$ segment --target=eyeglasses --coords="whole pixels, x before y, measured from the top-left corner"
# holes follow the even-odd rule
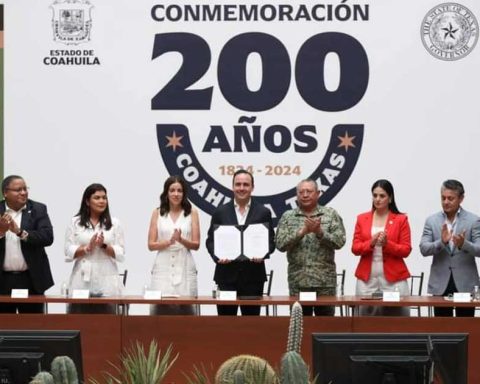
[[[29,191],[29,187],[22,187],[14,189],[10,188],[6,188],[6,190],[10,190],[10,191],[18,193],[23,192],[27,192]]]

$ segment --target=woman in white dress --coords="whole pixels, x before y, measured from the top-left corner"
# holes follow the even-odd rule
[[[95,183],[88,186],[84,191],[79,212],[73,217],[65,235],[65,260],[74,264],[69,284],[70,292],[75,289],[88,289],[91,296],[107,296],[119,294],[121,290],[117,266],[117,261],[124,261],[124,237],[123,230],[118,220],[110,216],[107,193],[103,185]],[[73,304],[67,308],[69,313],[115,313],[115,305],[93,305]]]
[[[365,213],[360,214],[357,218],[352,246],[352,253],[361,257],[355,273],[357,278],[356,295],[370,295],[376,291],[398,291],[401,296],[409,296],[408,278],[410,274],[404,260],[411,253],[411,235],[407,216],[399,212],[395,202],[393,186],[388,180],[381,179],[375,182],[372,187],[372,209]],[[409,316],[409,307],[386,307],[360,306],[360,315],[376,315]]]
[[[198,250],[200,242],[200,233],[198,212],[187,199],[187,186],[183,178],[176,176],[171,176],[164,182],[164,189],[160,197],[160,207],[153,210],[150,223],[148,239],[148,249],[157,252],[152,271],[150,289],[161,291],[162,296],[182,296],[197,297],[197,271],[191,250]],[[188,305],[151,305],[150,314],[168,314],[195,315],[195,306]]]

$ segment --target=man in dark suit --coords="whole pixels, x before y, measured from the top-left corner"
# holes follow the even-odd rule
[[[270,210],[252,200],[251,195],[254,188],[254,176],[245,170],[238,170],[233,176],[233,188],[234,200],[216,209],[212,216],[206,244],[209,253],[216,264],[214,279],[221,291],[236,291],[238,296],[262,296],[264,283],[266,279],[266,273],[264,261],[274,250],[274,230]],[[235,260],[221,259],[214,254],[214,231],[217,225],[247,225],[256,223],[267,223],[269,232],[269,251],[267,255],[259,255],[255,258],[249,259],[243,257]],[[218,315],[230,315],[234,316],[237,314],[238,306],[217,305]],[[260,306],[240,305],[242,315],[260,315]]]
[[[53,243],[53,229],[45,205],[28,199],[28,189],[22,177],[16,175],[12,175],[5,178],[2,183],[2,191],[5,199],[0,202],[0,295],[10,295],[12,289],[28,289],[30,295],[41,295],[54,284],[47,255],[44,248]],[[37,304],[1,303],[0,308],[0,313],[44,313],[44,303]]]

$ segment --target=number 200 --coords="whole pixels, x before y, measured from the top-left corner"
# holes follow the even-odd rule
[[[366,92],[369,78],[369,66],[367,54],[359,41],[347,34],[336,32],[326,32],[312,36],[300,47],[295,64],[295,78],[298,91],[304,101],[317,110],[334,112],[346,110],[357,104]],[[250,32],[235,36],[225,44],[219,55],[217,72],[219,88],[225,98],[232,106],[245,111],[264,111],[275,107],[284,99],[289,89],[291,78],[291,65],[287,48],[275,37],[266,33]],[[211,105],[213,86],[202,89],[187,89],[205,74],[211,63],[211,53],[208,43],[200,36],[189,33],[164,33],[155,35],[152,60],[168,52],[179,52],[184,60],[178,71],[171,79],[152,99],[151,106],[152,110],[176,109],[181,110],[209,110]],[[339,59],[340,67],[339,85],[335,91],[330,91],[325,87],[324,74],[325,57],[330,53],[336,53]],[[247,59],[251,53],[256,53],[260,56],[262,64],[262,80],[259,89],[253,92],[248,88],[246,76]]]

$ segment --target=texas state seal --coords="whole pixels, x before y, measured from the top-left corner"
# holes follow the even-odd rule
[[[449,61],[458,60],[466,56],[472,51],[476,44],[478,39],[478,22],[474,15],[469,9],[462,5],[455,3],[443,3],[431,9],[424,18],[421,27],[421,34],[423,43],[428,52],[435,57],[439,59]]]

